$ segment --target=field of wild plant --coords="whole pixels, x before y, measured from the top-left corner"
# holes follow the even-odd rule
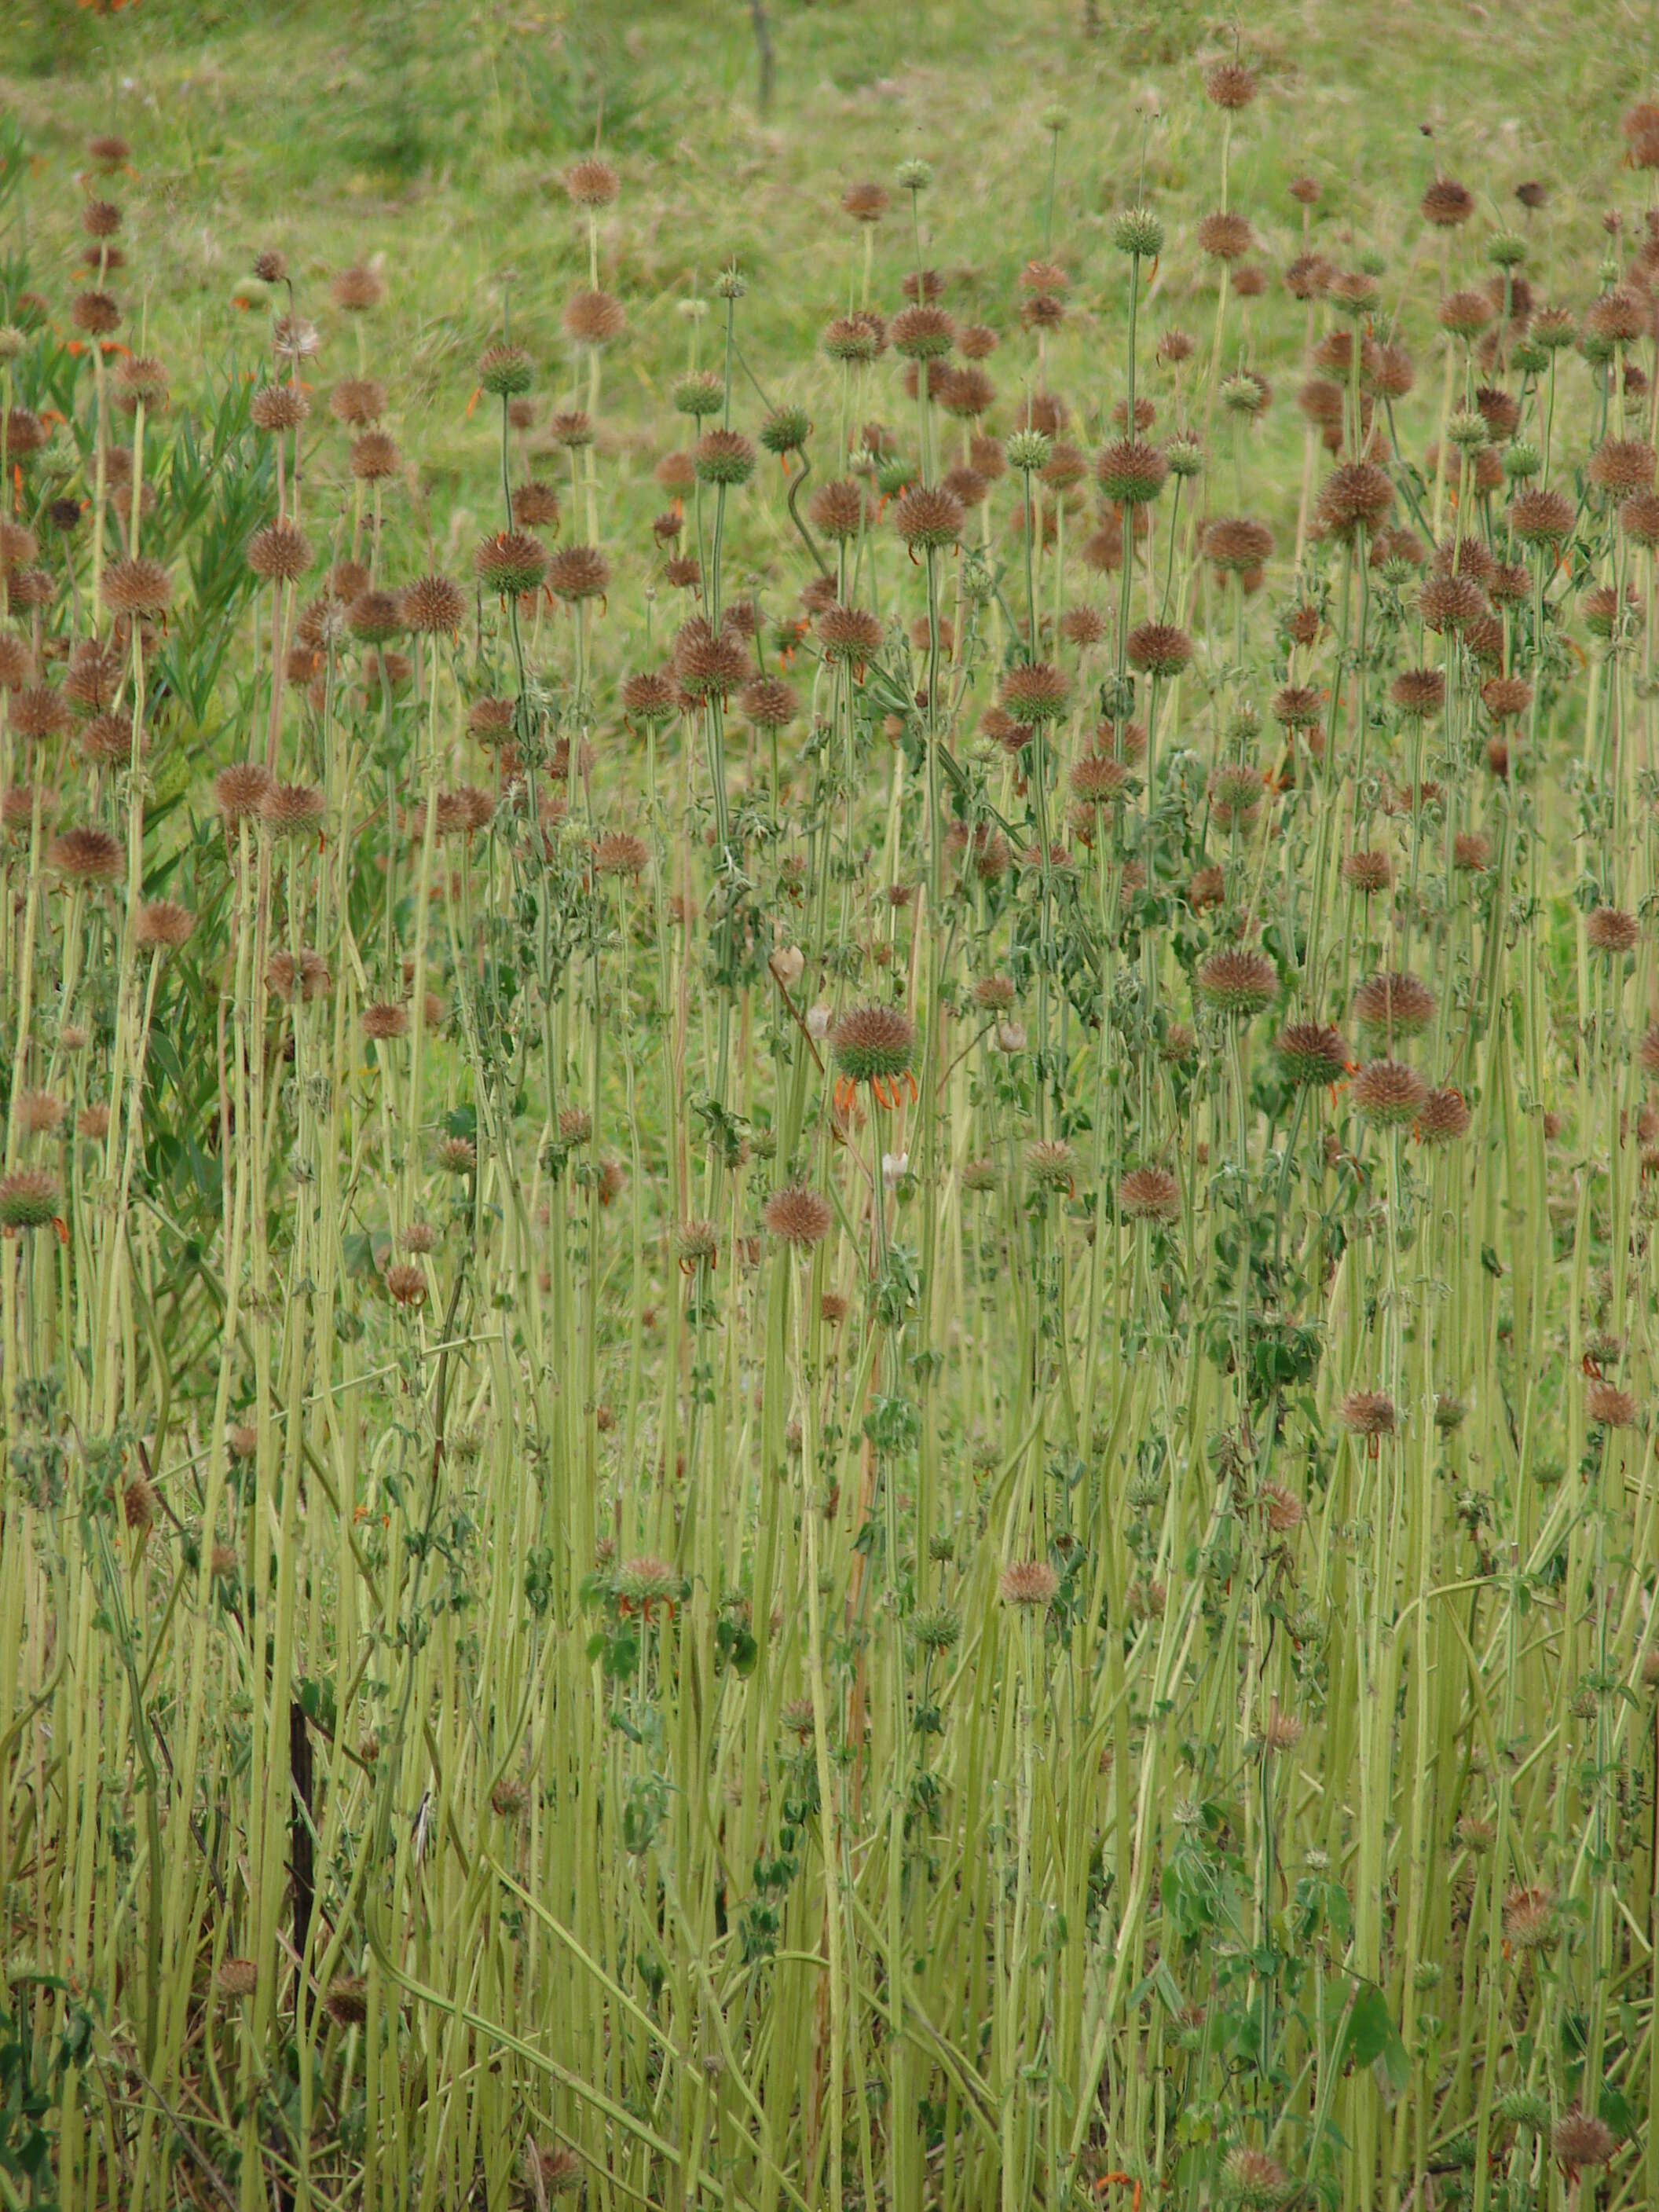
[[[112,74],[0,120],[0,2206],[1072,2212],[1083,2206],[1630,2211],[1658,2202],[1659,107],[1622,82],[1602,144],[1500,136],[1470,174],[1400,102],[1365,127],[1394,147],[1382,194],[1338,155],[1294,167],[1299,102],[1281,55],[1195,39],[1153,94],[1056,21],[1048,87],[1008,125],[1023,188],[988,206],[974,165],[1002,152],[929,143],[925,99],[878,166],[813,144],[802,243],[721,243],[769,186],[643,154],[637,110],[547,125],[528,219],[480,240],[478,270],[453,297],[401,295],[404,215],[377,204],[355,253],[318,252],[302,208],[241,231],[177,145],[183,125]]]

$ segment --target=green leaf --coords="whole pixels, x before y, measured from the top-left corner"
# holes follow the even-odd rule
[[[1378,1985],[1363,1983],[1352,2000],[1338,2046],[1337,2059],[1339,2065],[1369,2065],[1380,2062],[1391,2087],[1399,2094],[1409,2081],[1410,2065],[1405,2046],[1389,2013],[1384,1992]]]

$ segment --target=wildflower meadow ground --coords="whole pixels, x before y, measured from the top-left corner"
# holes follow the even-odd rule
[[[241,8],[23,9],[0,78],[0,2193],[7,2207],[865,2212],[1635,2210],[1657,2203],[1659,1759],[1659,61],[1650,11],[1399,9],[1369,28],[1319,0],[1224,16],[1057,5]]]

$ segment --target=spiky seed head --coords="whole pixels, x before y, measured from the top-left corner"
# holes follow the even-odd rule
[[[592,211],[614,203],[621,188],[617,173],[610,163],[595,155],[575,161],[564,173],[561,183],[574,205]]]
[[[594,843],[593,854],[595,872],[599,877],[615,879],[635,879],[643,873],[649,862],[649,848],[644,841],[631,833],[613,831],[602,834]]]
[[[349,466],[354,480],[368,484],[385,481],[395,475],[400,464],[398,446],[390,434],[377,427],[370,427],[352,441],[349,455]]]
[[[1292,2192],[1292,2185],[1284,2168],[1269,2154],[1250,2146],[1237,2146],[1227,2154],[1220,2175],[1223,2200],[1244,2209],[1244,2212],[1270,2212],[1286,2203]]]
[[[1310,1022],[1287,1023],[1275,1039],[1274,1052],[1283,1074],[1293,1084],[1308,1087],[1340,1081],[1346,1065],[1346,1048],[1340,1032],[1330,1024]]]
[[[158,560],[141,556],[119,558],[103,570],[100,592],[106,607],[115,616],[131,618],[156,618],[165,614],[171,601],[171,581],[165,566]]]
[[[1191,478],[1201,473],[1204,465],[1204,453],[1201,442],[1194,434],[1179,433],[1170,439],[1163,451],[1170,472],[1179,478]]]
[[[681,688],[688,696],[696,699],[726,696],[741,686],[750,673],[752,665],[740,637],[726,628],[715,634],[703,617],[693,617],[682,626],[674,642],[674,668]]]
[[[1355,1105],[1366,1121],[1380,1127],[1395,1127],[1411,1121],[1421,1109],[1428,1092],[1423,1079],[1407,1064],[1386,1056],[1368,1061],[1353,1078],[1352,1094]]]
[[[76,329],[93,337],[105,337],[118,328],[121,320],[121,311],[117,299],[106,289],[90,289],[78,295],[71,303],[70,319]]]
[[[915,1024],[901,1008],[877,1004],[866,1004],[848,1009],[835,1022],[829,1036],[836,1067],[853,1083],[890,1082],[910,1073],[916,1042]]]
[[[922,362],[941,360],[951,351],[957,336],[954,319],[945,310],[924,301],[905,307],[893,318],[887,334],[893,349],[908,360]]]
[[[558,550],[550,556],[546,572],[546,584],[556,598],[568,604],[604,597],[611,582],[611,568],[607,558],[598,548],[585,544],[573,544]]]
[[[386,1271],[385,1282],[387,1293],[394,1304],[405,1310],[411,1309],[424,1303],[427,1293],[426,1271],[415,1261],[395,1261]]]
[[[1045,1560],[1012,1562],[1005,1566],[999,1579],[999,1593],[1004,1601],[1015,1608],[1025,1610],[1045,1610],[1052,1604],[1059,1586],[1059,1577],[1054,1569]]]
[[[725,428],[706,432],[693,449],[693,465],[699,482],[717,486],[737,487],[746,483],[754,473],[756,460],[755,447],[742,434]]]
[[[368,313],[384,302],[386,287],[378,268],[366,264],[356,264],[336,272],[330,284],[331,297],[335,307],[348,314]]]
[[[1585,918],[1585,939],[1591,950],[1613,957],[1623,956],[1634,949],[1641,933],[1637,918],[1626,910],[1603,904],[1592,910]]]
[[[1418,1133],[1423,1142],[1443,1146],[1459,1139],[1468,1133],[1471,1118],[1468,1106],[1459,1091],[1450,1086],[1431,1089],[1425,1097],[1417,1116]]]
[[[964,520],[963,507],[952,493],[941,487],[915,485],[902,495],[894,510],[894,526],[901,540],[912,549],[939,550],[960,542]]]
[[[146,902],[140,907],[135,921],[135,939],[140,950],[159,952],[175,951],[185,945],[195,928],[197,917],[189,908],[176,902],[163,900]]]
[[[1271,387],[1266,379],[1253,370],[1244,369],[1223,380],[1218,393],[1223,405],[1232,414],[1252,419],[1264,412],[1271,400]]]
[[[1113,441],[1098,455],[1094,467],[1097,480],[1103,496],[1115,503],[1129,507],[1149,504],[1158,495],[1169,474],[1169,456],[1161,449],[1133,437]]]
[[[334,1977],[324,1996],[324,2008],[336,2026],[344,2029],[362,2027],[368,2019],[368,1988],[362,1978],[353,1975]]]
[[[667,671],[647,671],[629,677],[622,685],[621,700],[624,713],[632,720],[655,726],[671,720],[678,710],[678,685]]]
[[[1611,1429],[1624,1429],[1635,1425],[1638,1407],[1633,1395],[1603,1379],[1591,1378],[1585,1385],[1585,1416],[1592,1425]]]
[[[1435,228],[1453,228],[1468,221],[1476,206],[1474,195],[1465,185],[1453,179],[1437,176],[1425,191],[1419,207],[1424,220]]]
[[[47,853],[47,864],[69,883],[88,885],[116,882],[125,872],[125,854],[119,840],[108,832],[88,825],[65,830],[52,839]]]
[[[306,1003],[332,990],[332,975],[325,961],[313,948],[303,947],[297,957],[286,950],[273,955],[264,972],[267,988],[275,996],[290,1000],[297,994]]]
[[[1122,796],[1132,779],[1127,765],[1115,754],[1103,750],[1095,750],[1081,754],[1068,773],[1068,787],[1075,797],[1087,805],[1097,807],[1110,804]]]
[[[250,762],[229,765],[219,771],[214,780],[215,800],[222,816],[232,823],[256,815],[273,779],[262,763]]]
[[[887,211],[890,203],[888,190],[874,181],[862,181],[848,185],[842,192],[840,204],[842,210],[850,219],[861,224],[872,225],[879,222]]]
[[[1393,504],[1394,489],[1385,471],[1370,462],[1350,462],[1335,468],[1321,489],[1317,512],[1322,525],[1329,535],[1344,540],[1361,532],[1373,532],[1385,523]]]
[[[1424,667],[1402,671],[1394,680],[1389,691],[1394,704],[1410,719],[1420,720],[1439,711],[1444,702],[1445,681],[1443,671]]]
[[[266,788],[259,805],[259,819],[274,836],[301,837],[319,829],[325,814],[325,799],[322,787],[313,785],[273,782]]]
[[[1050,662],[1033,662],[1016,665],[1005,672],[998,692],[1004,709],[1023,725],[1063,719],[1070,702],[1070,684],[1063,672]]]
[[[400,609],[404,628],[418,635],[453,635],[459,630],[467,613],[465,596],[453,579],[431,572],[405,586],[401,592]]]
[[[1131,1170],[1121,1178],[1116,1190],[1119,1212],[1125,1220],[1173,1222],[1180,1215],[1181,1200],[1179,1184],[1173,1175],[1153,1165]]]
[[[1340,1414],[1343,1427],[1351,1434],[1373,1439],[1394,1434],[1396,1415],[1394,1401],[1385,1391],[1355,1389],[1347,1393],[1340,1403]]]
[[[0,1231],[10,1237],[48,1225],[57,1215],[59,1200],[56,1178],[44,1169],[25,1168],[0,1177]]]
[[[221,1994],[230,2000],[240,2000],[253,1995],[258,1986],[258,1968],[253,1960],[239,1957],[226,1957],[221,1961],[216,1972],[216,1979]],[[234,1571],[234,1561],[233,1554],[231,1565]]]
[[[10,719],[15,732],[29,743],[38,743],[58,736],[70,726],[70,717],[61,692],[54,686],[37,684],[18,690],[13,697]]]
[[[501,532],[481,542],[474,554],[474,571],[486,590],[505,598],[515,597],[538,587],[548,566],[548,553],[538,540],[521,531]]]
[[[641,1555],[623,1564],[614,1572],[611,1588],[619,1602],[628,1607],[646,1609],[656,1605],[672,1605],[682,1601],[687,1592],[686,1580],[671,1563],[650,1555]]]
[[[1281,1754],[1294,1750],[1300,1742],[1304,1732],[1304,1723],[1294,1714],[1282,1710],[1274,1698],[1261,1732],[1261,1744],[1269,1754]]]
[[[756,728],[767,731],[782,730],[795,720],[799,711],[799,701],[793,689],[781,679],[761,678],[747,684],[738,697],[738,712]]]
[[[1242,947],[1224,947],[1207,955],[1196,971],[1194,988],[1202,1000],[1224,1017],[1247,1019],[1265,1010],[1278,994],[1280,979],[1273,961],[1264,954]]]
[[[336,384],[330,396],[330,410],[337,420],[349,428],[362,428],[380,422],[386,411],[387,399],[385,386],[377,380],[365,375],[344,378]],[[295,387],[275,387],[285,391]]]
[[[1363,1030],[1405,1037],[1419,1036],[1433,1019],[1437,1002],[1434,992],[1419,979],[1402,971],[1380,972],[1364,980],[1354,992],[1354,1013]]]
[[[832,1208],[820,1193],[804,1185],[790,1185],[769,1195],[763,1207],[763,1220],[767,1231],[796,1249],[808,1249],[821,1242],[829,1233],[833,1223]]]
[[[26,461],[46,447],[50,441],[50,433],[40,416],[27,407],[13,407],[4,416],[6,448],[9,460]]]
[[[1258,82],[1255,72],[1237,57],[1212,64],[1204,78],[1205,94],[1213,105],[1225,111],[1237,112],[1250,105],[1257,95]]]
[[[1551,2148],[1562,2165],[1575,2172],[1607,2164],[1617,2149],[1618,2139],[1605,2120],[1575,2106],[1562,2114],[1551,2130]]]
[[[879,650],[883,636],[882,626],[878,617],[866,611],[831,605],[817,617],[815,629],[826,659],[835,661],[869,662]]]
[[[1242,259],[1254,248],[1254,234],[1248,219],[1236,212],[1213,211],[1201,217],[1196,228],[1196,239],[1201,251],[1210,258],[1229,264]]]
[[[1287,1486],[1267,1480],[1261,1485],[1257,1495],[1268,1529],[1273,1534],[1289,1534],[1300,1525],[1304,1517],[1304,1508],[1300,1498]]]
[[[1517,541],[1527,547],[1555,547],[1571,535],[1575,519],[1572,503],[1561,494],[1547,488],[1535,487],[1522,490],[1513,500],[1510,513],[1510,527]]]
[[[1209,523],[1205,530],[1204,550],[1206,556],[1218,568],[1243,574],[1261,568],[1271,556],[1274,542],[1271,529],[1261,522],[1245,518],[1221,518]]]
[[[1341,865],[1342,879],[1367,896],[1386,892],[1392,886],[1393,864],[1389,854],[1382,849],[1362,849],[1346,855]]]
[[[1192,640],[1183,629],[1171,623],[1148,621],[1135,627],[1129,635],[1125,649],[1129,665],[1141,673],[1166,680],[1180,674],[1190,662],[1193,652]]]
[[[849,366],[866,366],[876,361],[885,343],[885,328],[879,319],[864,313],[833,318],[822,334],[819,344],[827,357]]]
[[[723,377],[713,371],[689,371],[677,378],[671,389],[672,403],[678,412],[698,421],[720,413],[725,403],[725,384]]]
[[[356,596],[349,605],[346,623],[352,635],[365,644],[379,646],[404,633],[410,628],[405,596],[378,589],[367,589]],[[428,593],[422,604],[436,608],[437,600]],[[428,584],[443,584],[447,579],[427,579]]]
[[[574,343],[597,351],[617,339],[626,330],[626,316],[620,301],[599,289],[582,289],[573,295],[565,305],[561,322],[565,336]]]
[[[1465,288],[1447,295],[1441,301],[1437,313],[1439,325],[1450,335],[1469,340],[1478,337],[1492,321],[1495,309],[1485,293]]]
[[[249,540],[246,560],[251,571],[263,580],[290,582],[305,574],[311,566],[313,556],[309,540],[298,526],[282,520],[263,526]]]

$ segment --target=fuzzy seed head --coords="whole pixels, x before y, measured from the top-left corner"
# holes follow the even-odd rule
[[[1004,1567],[999,1580],[999,1592],[1004,1602],[1018,1609],[1036,1611],[1047,1609],[1052,1603],[1059,1586],[1059,1576],[1046,1560],[1012,1562]]]

